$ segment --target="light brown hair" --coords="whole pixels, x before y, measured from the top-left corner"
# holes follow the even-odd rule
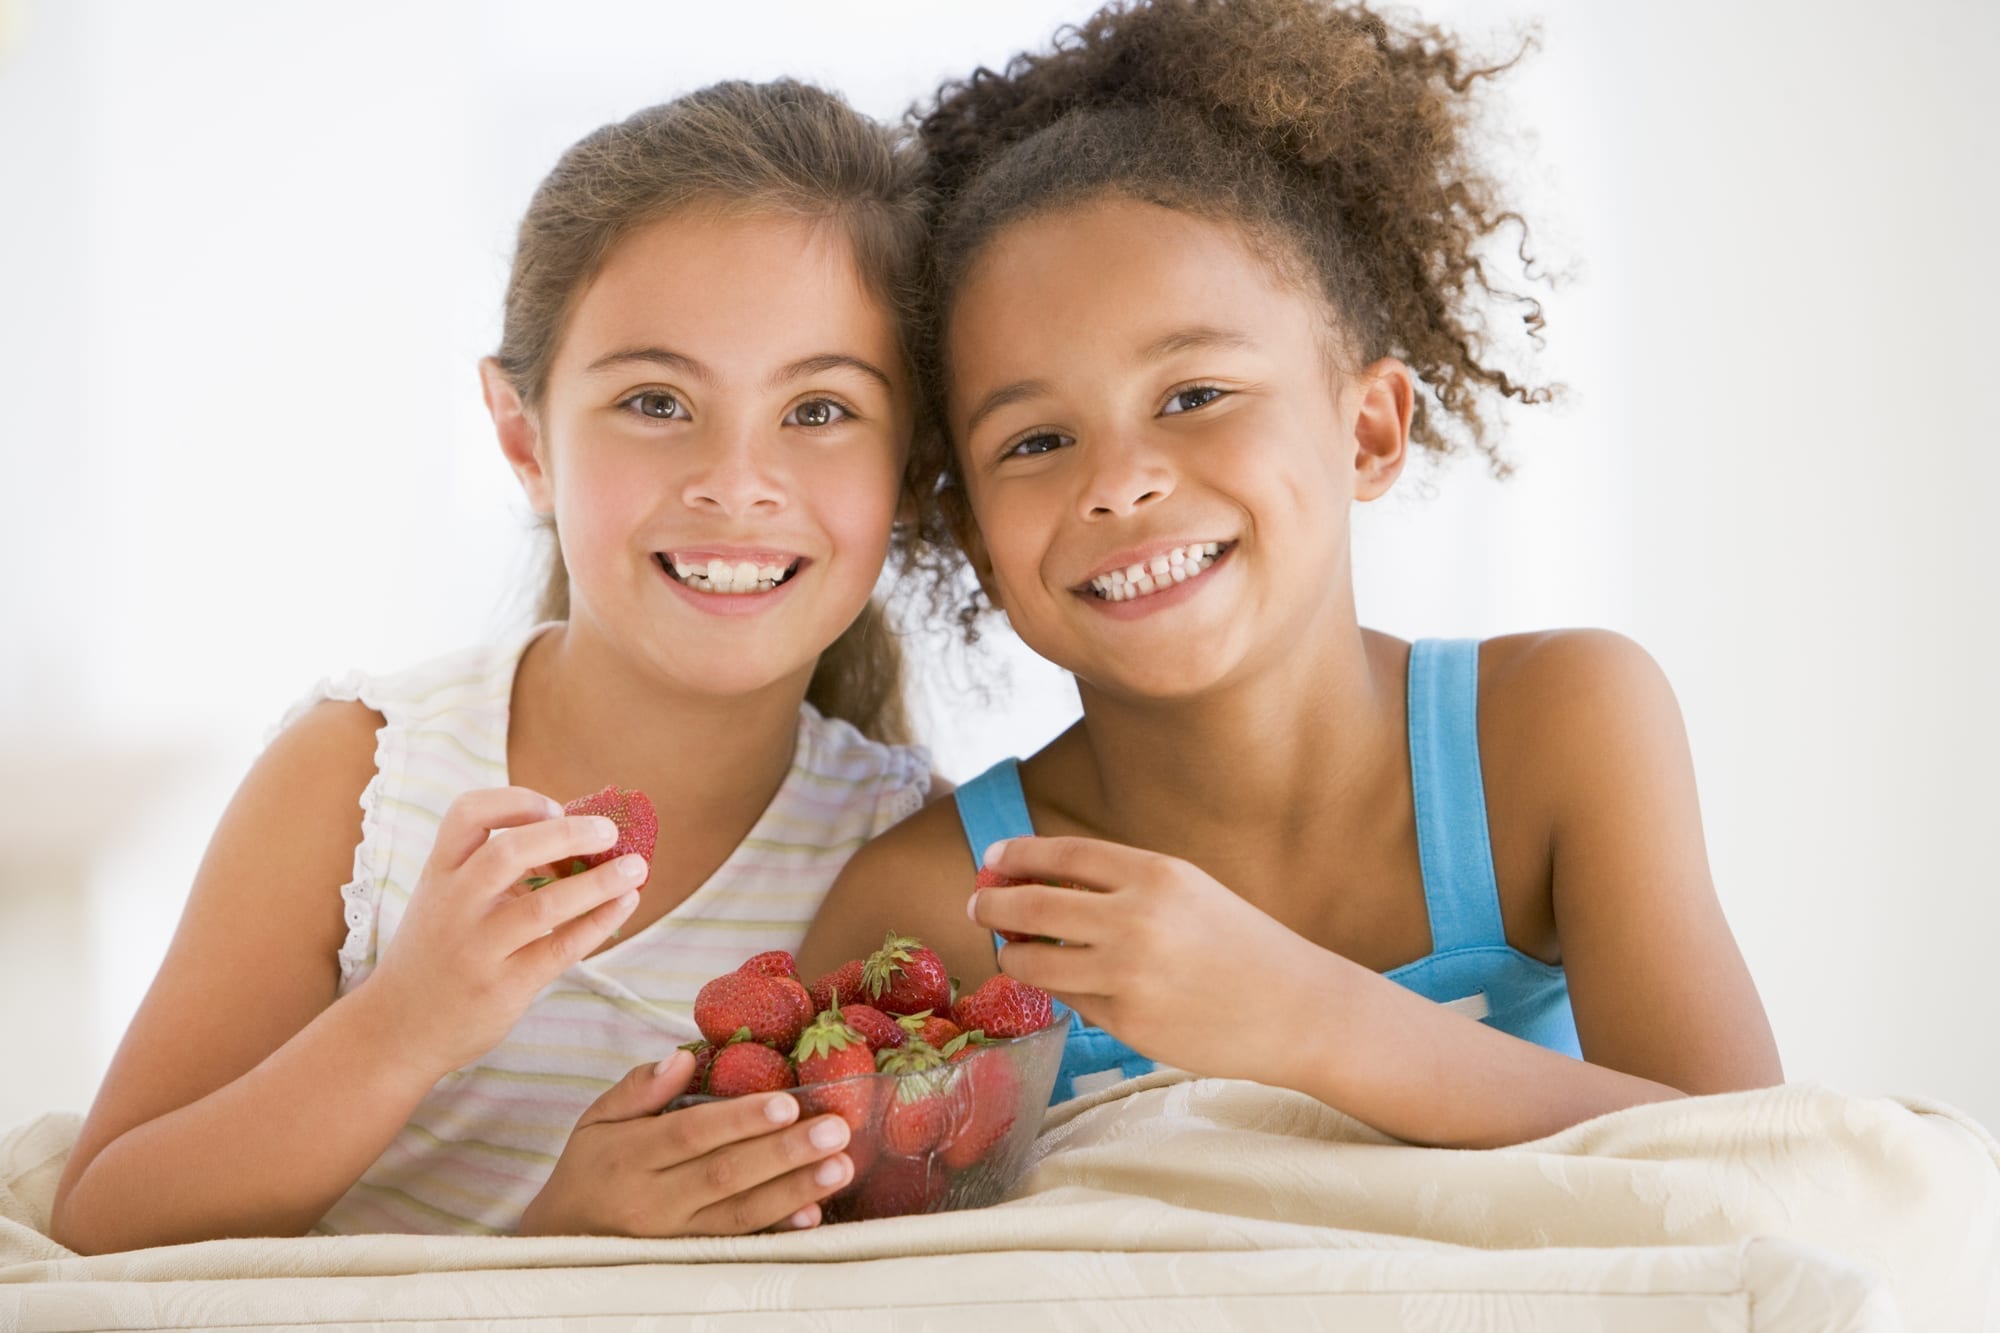
[[[833,93],[788,80],[757,84],[735,81],[712,85],[598,129],[569,148],[536,190],[518,232],[496,361],[531,415],[545,402],[550,372],[571,313],[617,243],[633,230],[690,206],[821,221],[844,227],[863,284],[897,319],[905,359],[914,371],[913,329],[925,244],[925,217],[911,158],[896,133],[855,112]],[[844,719],[875,740],[908,742],[901,649],[882,609],[872,598],[854,621],[819,658],[806,699],[824,714]],[[549,553],[536,619],[567,619],[570,584],[552,516],[539,520]]]

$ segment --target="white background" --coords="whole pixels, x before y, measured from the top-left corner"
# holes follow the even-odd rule
[[[0,1129],[45,1109],[83,1109],[166,944],[210,829],[269,726],[317,678],[355,666],[388,671],[502,631],[525,613],[526,514],[479,408],[473,362],[493,347],[513,225],[561,148],[597,125],[716,78],[799,75],[837,87],[864,111],[893,116],[942,77],[1001,60],[1090,9],[1079,0],[999,4],[352,3],[340,6],[0,0],[0,442],[10,505],[0,535],[7,642],[0,660]],[[1573,386],[1564,410],[1519,414],[1507,438],[1520,475],[1497,486],[1472,463],[1411,482],[1360,519],[1356,563],[1363,620],[1399,634],[1482,635],[1555,625],[1606,624],[1645,643],[1675,681],[1691,735],[1716,879],[1796,1080],[1946,1099],[2000,1125],[1992,959],[2000,906],[1996,869],[1996,410],[1993,391],[1998,13],[1991,3],[1876,4],[1706,0],[1646,6],[1441,0],[1423,11],[1506,50],[1520,22],[1540,18],[1544,48],[1504,85],[1502,153],[1548,259],[1573,276],[1551,298],[1546,372]],[[955,778],[1040,743],[1074,714],[1062,679],[1013,651],[1012,688],[984,709],[940,706],[964,667],[931,669],[925,710],[942,768]]]

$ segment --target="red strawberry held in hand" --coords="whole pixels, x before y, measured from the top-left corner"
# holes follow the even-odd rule
[[[1053,1003],[1048,993],[1004,973],[998,973],[971,993],[961,996],[952,1010],[953,1019],[963,1031],[982,1030],[987,1037],[998,1039],[1024,1036],[1048,1026],[1053,1020]]]
[[[706,1039],[718,1045],[728,1043],[739,1029],[748,1028],[750,1040],[787,1050],[798,1040],[806,1021],[800,1003],[786,988],[785,981],[753,973],[727,973],[706,983],[698,993],[694,1007],[694,1021]]]
[[[750,1040],[742,1040],[726,1045],[716,1052],[708,1074],[708,1092],[713,1095],[728,1097],[783,1090],[797,1085],[797,1077],[784,1055],[768,1046]]]
[[[883,946],[870,956],[863,967],[862,992],[868,1003],[892,1015],[901,1016],[924,1010],[947,1012],[952,1003],[951,981],[939,956],[913,937],[901,936],[892,931],[885,938]]]
[[[657,815],[649,797],[636,789],[627,790],[611,784],[595,794],[571,801],[564,806],[565,814],[599,816],[611,819],[619,831],[618,840],[611,848],[580,858],[582,869],[588,869],[628,854],[637,853],[650,862],[654,852],[658,829]],[[580,873],[573,860],[570,873]]]
[[[1012,878],[983,866],[978,871],[975,882],[975,891],[993,888],[1016,887],[1036,883],[1031,881]],[[1029,942],[1060,943],[1052,937],[1007,930],[997,930],[993,932],[1006,942],[1017,943]],[[1057,887],[1075,888],[1075,885],[1062,885]]]
[[[851,1001],[863,1002],[862,980],[865,963],[861,960],[851,960],[812,982],[809,991],[817,1014],[846,1004]]]

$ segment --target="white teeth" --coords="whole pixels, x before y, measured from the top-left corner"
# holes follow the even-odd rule
[[[1089,581],[1091,588],[1104,600],[1125,601],[1151,594],[1187,580],[1202,572],[1219,558],[1224,544],[1217,542],[1190,544],[1153,557],[1147,562],[1112,571]]]
[[[793,570],[794,565],[767,564],[762,566],[746,561],[733,563],[716,560],[692,564],[667,557],[672,572],[683,585],[704,593],[717,594],[742,594],[768,591],[784,581]]]

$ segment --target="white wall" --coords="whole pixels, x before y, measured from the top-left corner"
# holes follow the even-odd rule
[[[516,613],[526,519],[479,410],[472,363],[493,345],[511,230],[532,186],[563,146],[598,124],[716,77],[798,74],[840,87],[862,109],[890,116],[943,75],[1002,58],[1091,6],[1070,0],[1000,6],[644,3],[285,6],[0,0],[0,437],[15,511],[0,529],[9,648],[0,654],[0,828],[15,866],[0,888],[0,1125],[52,1107],[83,1108],[164,947],[210,827],[271,723],[315,678],[356,665],[386,670],[482,637]],[[1549,302],[1549,369],[1574,389],[1560,412],[1520,414],[1509,437],[1520,475],[1498,486],[1467,464],[1363,514],[1356,558],[1364,619],[1400,634],[1487,634],[1552,624],[1607,624],[1645,642],[1677,683],[1694,747],[1716,878],[1796,1078],[1946,1098],[2000,1125],[2000,1078],[1987,1032],[2000,1013],[1981,968],[2000,918],[1990,847],[2000,709],[1985,683],[1996,642],[1996,407],[1985,389],[1997,280],[1974,231],[2000,204],[1991,145],[2000,21],[1990,5],[1931,0],[1886,23],[1862,5],[1699,0],[1670,7],[1450,0],[1423,11],[1507,43],[1497,19],[1541,15],[1544,49],[1504,85],[1516,128],[1503,143],[1550,260],[1575,275]],[[1016,652],[1013,696],[982,717],[929,705],[943,767],[957,777],[1054,733],[1074,707],[1060,677]]]

